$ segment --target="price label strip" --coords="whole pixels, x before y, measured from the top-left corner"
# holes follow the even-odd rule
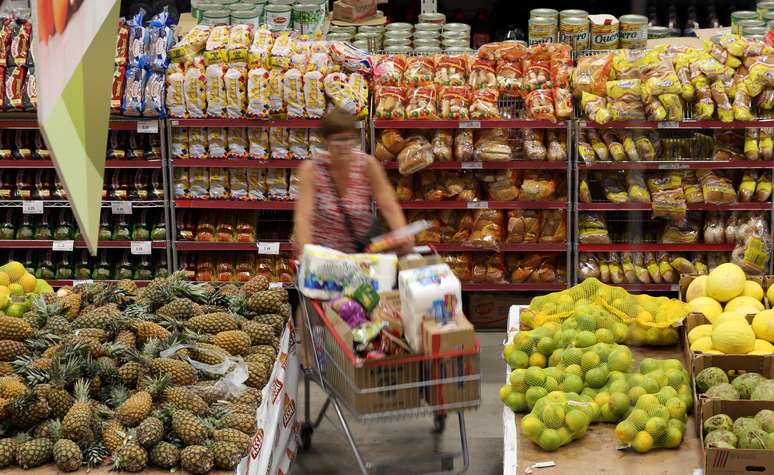
[[[132,255],[150,255],[151,253],[152,245],[151,241],[132,241],[130,244],[130,251]]]
[[[483,169],[483,162],[461,162],[461,166],[460,164],[461,169]]]
[[[129,201],[118,201],[114,202],[111,202],[111,214],[118,214],[125,215],[132,214],[132,203]]]
[[[72,284],[74,288],[75,287],[81,285],[90,284],[94,283],[92,279],[86,279],[84,280],[74,280]]]
[[[488,201],[477,201],[473,202],[467,202],[467,209],[486,209],[490,206],[489,205]]]
[[[72,252],[74,247],[74,240],[59,240],[57,241],[53,241],[52,246],[52,251]]]
[[[676,121],[659,121],[661,122],[657,122],[657,128],[662,129],[669,129],[678,128],[680,127],[680,123]]]
[[[283,286],[282,282],[272,282],[270,283],[268,288],[271,290],[274,289],[279,289],[283,288]]]
[[[261,254],[274,255],[278,255],[280,251],[280,242],[257,242],[258,253]]]
[[[159,125],[157,120],[138,120],[137,123],[137,133],[144,133],[155,134],[159,132]]]
[[[43,201],[39,201],[22,201],[22,210],[23,214],[44,214],[44,205]]]
[[[477,129],[481,128],[481,122],[479,121],[460,121],[459,124],[459,128],[462,129]]]

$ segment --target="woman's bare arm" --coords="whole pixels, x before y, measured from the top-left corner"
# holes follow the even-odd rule
[[[382,166],[374,157],[368,156],[367,160],[366,171],[379,210],[391,230],[395,230],[405,226],[407,224],[406,219],[396,197],[395,191],[388,178]]]
[[[302,255],[304,245],[312,242],[312,218],[314,210],[315,196],[315,173],[314,164],[311,160],[301,164],[298,170],[299,188],[294,211],[294,228],[293,232],[295,253],[298,258]]]

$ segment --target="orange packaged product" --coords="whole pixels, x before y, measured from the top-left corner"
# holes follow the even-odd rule
[[[613,53],[606,53],[601,55],[585,56],[579,57],[573,75],[573,92],[576,97],[581,97],[582,93],[585,92],[602,97],[606,97],[606,87],[610,72],[613,66]]]
[[[291,285],[295,282],[294,274],[291,268],[287,257],[283,256],[276,259],[276,273],[278,281],[286,285]]]
[[[558,119],[563,119],[568,120],[572,118],[573,112],[572,96],[570,90],[565,88],[556,88],[552,90],[553,94],[555,114]]]
[[[431,85],[434,81],[435,67],[434,58],[431,56],[417,56],[409,58],[406,70],[404,74],[404,83],[414,87]]]
[[[251,219],[240,218],[237,222],[235,230],[237,242],[256,242],[256,236],[255,225]]]
[[[255,275],[259,275],[264,277],[271,282],[275,281],[274,275],[275,267],[272,256],[259,256],[256,263]]]
[[[373,73],[373,81],[376,86],[399,86],[402,84],[407,65],[406,58],[401,55],[382,55],[375,58]]]
[[[253,276],[254,262],[254,254],[240,253],[237,257],[235,269],[236,276],[236,280],[240,282],[246,282],[250,280]]]
[[[378,119],[384,119],[389,120],[402,119],[406,119],[406,109],[405,104],[406,100],[404,88],[397,86],[383,86],[377,89],[377,93],[375,94],[376,106],[374,116]]]
[[[439,101],[440,116],[442,119],[465,120],[469,119],[469,112],[468,107],[469,99],[468,90],[465,86],[453,87],[441,87],[439,95]]]
[[[496,72],[497,62],[480,59],[475,59],[471,65],[468,80],[468,85],[471,89],[498,88],[498,76]]]
[[[212,213],[207,213],[202,215],[197,224],[195,234],[194,240],[199,241],[215,241],[215,229],[213,217]]]
[[[531,48],[529,54],[523,61],[522,66],[523,72],[522,95],[527,94],[535,90],[542,89],[550,89],[553,85],[551,79],[551,60],[545,45],[541,45],[536,47]]]
[[[440,86],[464,86],[467,81],[467,73],[468,65],[465,56],[449,56],[443,55],[438,60],[435,69],[434,82]]]
[[[511,41],[505,41],[485,44],[479,48],[478,55],[482,59],[494,61],[519,61],[526,56],[529,50],[523,42],[509,40]]]
[[[536,120],[547,120],[553,122],[557,121],[552,90],[534,90],[527,95],[525,102],[527,117]]]
[[[223,260],[217,264],[216,269],[217,273],[216,280],[220,282],[231,282],[235,280],[235,271],[233,263],[230,259],[226,260]]]
[[[410,119],[429,120],[438,118],[436,106],[436,89],[432,86],[426,87],[417,87],[412,90],[409,95],[409,101],[406,107],[406,118]]]
[[[217,225],[215,230],[216,234],[216,241],[221,242],[234,242],[234,217],[230,215],[226,214],[219,217],[219,221]]]
[[[202,256],[200,256],[198,261],[196,265],[196,281],[210,282],[214,280],[215,275],[215,271],[213,263]]]
[[[503,94],[515,96],[520,94],[523,79],[522,66],[520,62],[514,62],[502,61],[497,63],[496,72],[497,86],[501,94]]]
[[[453,253],[449,254],[443,255],[443,261],[447,264],[458,279],[462,282],[468,282],[472,281],[472,261],[470,253]]]
[[[550,57],[550,71],[552,87],[569,88],[572,74],[572,50],[569,45],[561,43],[546,44]]]
[[[476,120],[500,119],[501,117],[498,106],[499,94],[498,90],[493,88],[474,91],[472,94],[472,99],[470,107],[470,118]]]

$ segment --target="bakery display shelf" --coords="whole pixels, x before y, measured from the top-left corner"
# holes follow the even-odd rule
[[[774,161],[737,160],[739,161],[685,160],[687,161],[661,161],[639,162],[608,162],[578,163],[578,170],[659,170],[692,169],[770,169],[774,168]]]
[[[680,252],[732,252],[735,246],[734,244],[706,244],[702,243],[690,244],[673,244],[651,243],[617,243],[613,244],[578,244],[578,252]]]
[[[427,245],[432,249],[438,252],[563,252],[567,251],[567,243],[523,243],[519,244],[503,243],[499,243],[493,246],[476,246],[472,244],[441,243],[435,244],[432,243]]]
[[[0,200],[0,208],[17,208],[24,207],[24,203],[39,201],[43,203],[44,208],[71,208],[69,201],[63,200]],[[117,200],[113,201],[102,201],[102,208],[111,208],[114,203],[131,203],[132,208],[161,208],[165,207],[165,201],[163,200],[142,201],[124,200],[122,201]]]
[[[566,283],[556,282],[548,282],[546,283],[466,283],[462,283],[462,290],[469,292],[481,291],[484,292],[514,292],[518,291],[527,292],[545,292],[565,290],[567,287]]]
[[[688,204],[687,207],[689,211],[772,211],[772,202],[745,202],[743,203],[717,204],[700,203]],[[598,203],[577,203],[577,211],[652,211],[652,205],[648,203],[609,203],[602,202]]]
[[[301,166],[304,160],[239,160],[217,159],[176,159],[171,161],[172,168],[180,168],[184,167],[193,168],[207,168],[211,167],[226,168],[263,168],[286,169],[297,168]]]
[[[75,285],[95,282],[114,283],[118,282],[118,280],[109,280],[75,279],[66,279],[62,280],[57,279],[53,280],[46,280],[51,286],[56,288],[58,287],[71,286]],[[138,287],[144,287],[148,285],[150,281],[148,280],[133,280]]]
[[[186,119],[172,118],[168,120],[171,127],[224,127],[229,128],[233,127],[256,128],[300,128],[304,129],[319,128],[322,126],[322,120],[318,119],[298,119],[276,120],[263,120],[244,118],[237,119],[219,118],[190,118]],[[365,123],[362,121],[356,123],[358,128],[365,128]]]
[[[557,170],[567,170],[567,161],[539,161],[517,160],[511,160],[509,161],[472,161],[468,162],[452,161],[437,161],[422,170],[491,170],[514,169]],[[399,169],[399,164],[395,161],[383,163],[385,169],[394,170]]]
[[[516,128],[563,129],[568,128],[569,121],[552,122],[547,120],[509,119],[483,120],[382,120],[378,119],[373,121],[373,125],[375,129],[476,129],[499,128]]]
[[[295,204],[293,201],[241,201],[219,200],[174,200],[175,208],[202,209],[233,209],[256,210],[278,210],[293,211]]]
[[[256,251],[261,244],[273,242],[269,240],[256,242],[215,242],[193,241],[176,241],[175,248],[178,251]],[[286,251],[292,251],[292,245],[288,242],[279,242],[279,252]]]
[[[0,240],[0,249],[52,249],[54,243],[62,241],[50,240]],[[98,245],[98,249],[130,249],[132,241],[99,241]],[[151,241],[151,249],[165,249],[167,245],[167,241]],[[78,249],[84,249],[88,247],[85,241],[77,240],[73,242],[73,248]]]
[[[696,120],[689,119],[681,121],[611,121],[605,124],[599,124],[593,121],[585,120],[578,120],[577,123],[580,128],[633,129],[735,129],[758,128],[767,128],[774,127],[774,120],[770,119],[764,119],[749,121],[745,121],[723,122],[719,120]]]
[[[157,118],[138,118],[119,116],[110,116],[109,125],[110,130],[120,130],[135,131],[149,133],[157,133],[160,129],[160,120]],[[12,112],[0,114],[0,129],[39,129],[37,113],[33,112]]]
[[[568,209],[568,203],[565,201],[464,201],[431,201],[419,200],[417,201],[406,201],[399,203],[403,209],[425,209],[429,210],[442,209],[456,209],[460,210],[467,209]]]
[[[161,160],[106,160],[105,164],[105,168],[112,169],[158,169],[162,168],[162,164]],[[24,168],[35,169],[47,169],[54,168],[54,162],[49,160],[0,160],[0,169],[20,169]]]

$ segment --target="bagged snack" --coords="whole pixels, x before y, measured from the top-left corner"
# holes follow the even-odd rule
[[[288,200],[288,191],[287,170],[283,169],[268,169],[266,179],[268,191],[268,196],[270,200]]]
[[[760,177],[758,178],[753,199],[754,201],[759,202],[765,202],[769,200],[772,194],[772,181],[769,174],[764,172],[760,174]]]
[[[439,91],[439,102],[440,119],[466,120],[469,117],[468,104],[468,89],[464,87],[442,87]]]
[[[199,127],[192,127],[188,129],[189,131],[189,141],[188,139],[190,159],[202,159],[208,157],[208,144],[207,129]]]
[[[263,68],[253,68],[249,70],[247,80],[247,104],[246,113],[250,118],[267,119],[270,117],[271,107],[269,81],[269,72]]]
[[[196,199],[209,199],[209,175],[210,169],[204,168],[191,168],[189,171],[189,177],[191,198]]]
[[[547,120],[553,122],[557,122],[556,113],[554,107],[553,94],[551,90],[535,90],[528,94],[525,101],[526,112],[528,117],[535,120]]]
[[[758,144],[760,155],[761,160],[771,160],[774,156],[774,141],[772,141],[772,128],[760,128],[759,131],[759,140]]]
[[[432,146],[426,139],[422,140],[413,140],[402,149],[398,155],[399,171],[402,175],[407,175],[412,174],[432,164],[434,160]]]
[[[319,129],[309,129],[308,136],[308,141],[309,145],[310,153],[323,153],[325,150],[325,146],[324,139],[322,135],[322,131]]]
[[[303,93],[306,112],[306,116],[310,118],[318,118],[322,117],[326,109],[326,100],[323,88],[322,73],[318,71],[309,71],[304,74],[303,79]]]
[[[368,80],[361,74],[356,72],[349,75],[348,87],[351,92],[351,99],[354,104],[355,112],[358,119],[365,119],[368,114],[368,105],[369,93]]]
[[[523,144],[526,160],[536,160],[541,161],[546,160],[547,150],[544,144],[544,139],[545,129],[523,129]]]
[[[309,158],[308,137],[308,129],[289,129],[288,140],[289,146],[289,150],[292,159],[304,160]]]
[[[266,169],[249,168],[247,171],[248,195],[248,199],[254,201],[263,201],[267,199]]]
[[[454,140],[454,159],[458,161],[470,161],[474,155],[473,131],[469,129],[461,129],[456,133]]]
[[[394,86],[384,86],[377,89],[375,96],[376,106],[374,116],[378,119],[385,119],[389,120],[400,119],[405,119],[406,113],[404,104],[406,99],[402,88]]]
[[[211,30],[209,25],[198,24],[189,30],[181,40],[176,43],[174,47],[169,50],[169,57],[172,62],[184,62],[193,57],[204,49]]]
[[[272,69],[285,70],[289,68],[292,54],[293,54],[292,44],[293,40],[288,32],[280,32],[275,38],[270,50],[268,64]]]
[[[238,63],[246,64],[248,61],[248,49],[251,44],[251,39],[253,32],[253,25],[249,24],[237,24],[231,26],[228,43],[226,48],[228,56],[228,61],[233,64]]]
[[[286,105],[288,118],[299,118],[305,115],[304,106],[303,78],[302,73],[297,69],[293,68],[284,73],[283,80],[283,95]]]
[[[498,106],[499,93],[496,89],[491,88],[473,91],[470,107],[470,118],[476,120],[498,119],[501,118],[500,112]]]
[[[281,115],[285,113],[285,105],[283,93],[284,89],[283,84],[283,71],[273,68],[269,70],[268,85],[268,94],[270,109],[270,114]]]
[[[383,55],[376,58],[374,66],[373,80],[376,86],[401,86],[407,66],[405,57],[400,55]]]
[[[142,115],[145,117],[166,117],[166,109],[164,99],[164,95],[165,75],[158,72],[150,72],[146,80],[143,95],[143,108]],[[28,102],[28,95],[29,87],[25,87],[25,110],[32,110],[34,106],[31,106]],[[35,76],[28,76],[27,80],[28,82]]]
[[[461,56],[453,56],[443,55],[438,58],[435,67],[434,78],[434,82],[441,86],[465,86],[467,79],[467,70],[468,66],[465,57]]]
[[[581,107],[587,118],[602,125],[608,123],[612,118],[611,113],[607,107],[605,98],[584,92],[582,95],[581,103]]]
[[[229,172],[229,187],[231,199],[238,200],[248,200],[249,198],[247,178],[247,169],[232,168]]]
[[[585,93],[591,94],[595,96],[604,96],[606,92],[606,85],[612,66],[613,56],[612,52],[599,55],[585,56],[579,57],[573,75],[573,92],[576,97],[580,97]]]
[[[357,113],[357,105],[353,99],[353,92],[349,86],[349,81],[347,76],[343,73],[335,73],[327,74],[323,80],[324,89],[327,96],[335,106],[343,109],[353,114]]]
[[[145,56],[146,46],[149,43],[148,30],[144,25],[143,18],[146,12],[142,10],[129,20],[128,19],[129,33],[128,63],[129,68],[137,67]],[[13,41],[17,43],[19,35],[23,30],[27,29],[27,36],[25,41],[27,45],[23,52],[24,56],[23,61],[16,61],[16,55],[12,53],[10,56],[18,67],[26,63],[26,56],[29,49],[29,42],[31,27],[30,22],[25,22],[19,26],[19,32],[14,36]],[[13,43],[10,49],[14,50]]]
[[[207,105],[207,101],[205,92],[206,80],[205,70],[203,62],[199,61],[195,61],[188,66],[185,72],[184,84],[183,84],[186,108],[187,113],[190,118],[204,118]]]
[[[214,159],[226,159],[227,137],[227,132],[225,128],[211,127],[206,129],[209,155],[209,158]]]
[[[479,59],[475,59],[470,67],[470,73],[468,79],[468,86],[472,89],[498,88],[498,76],[495,69],[497,65],[495,62]],[[502,80],[506,80],[504,76]]]
[[[755,192],[757,183],[759,178],[757,170],[749,169],[744,171],[741,181],[738,188],[737,198],[739,202],[750,202],[752,199]]]
[[[618,137],[613,130],[603,130],[602,134],[602,138],[611,156],[614,161],[626,161],[626,155],[625,150],[623,144],[619,141]]]
[[[226,104],[226,115],[230,118],[240,118],[244,115],[246,106],[246,72],[244,67],[230,67],[225,74]]]
[[[226,48],[228,44],[230,29],[230,25],[218,25],[213,26],[206,41],[204,57],[208,64],[218,63],[216,62],[225,63],[229,60],[226,52]]]
[[[496,72],[497,86],[501,94],[516,96],[521,93],[522,75],[522,68],[520,62],[501,61],[497,63]]]
[[[249,62],[255,67],[266,67],[269,59],[269,54],[273,45],[273,36],[270,30],[265,26],[261,26],[255,30],[252,42],[248,50]]]
[[[269,141],[271,153],[271,158],[274,160],[286,160],[290,158],[289,145],[289,129],[275,127],[269,129]]]
[[[246,159],[248,156],[248,144],[247,129],[243,128],[233,127],[227,129],[228,150],[227,155],[229,159]]]
[[[178,128],[173,128],[172,131],[170,145],[170,152],[173,159],[189,159],[189,133],[188,128],[182,127]]]
[[[330,44],[330,53],[335,62],[342,65],[346,70],[360,73],[369,74],[372,70],[372,64],[368,53],[354,47],[348,43],[342,42],[334,42]]]
[[[431,56],[415,56],[408,59],[407,66],[403,78],[406,85],[413,87],[430,86],[434,81],[435,67],[434,58]]]
[[[122,110],[122,104],[125,92],[126,74],[126,66],[122,65],[116,65],[114,70],[111,93],[111,112],[120,113]],[[4,101],[4,94],[0,91],[0,107],[1,109]],[[185,114],[185,106],[184,99],[181,95],[178,99],[182,99],[182,113]],[[0,77],[5,78],[4,71],[0,67]],[[179,113],[179,109],[175,109],[175,113]],[[5,85],[3,84],[0,88],[4,89]],[[176,78],[181,76],[179,73]]]
[[[230,199],[229,182],[229,170],[224,168],[209,168],[209,195],[210,199]]]
[[[436,89],[431,86],[428,87],[418,87],[412,90],[409,95],[408,104],[406,107],[406,117],[409,119],[437,119],[436,104]],[[474,108],[471,104],[471,116]]]
[[[144,68],[130,67],[127,71],[127,76],[124,100],[124,114],[132,116],[141,116],[144,108],[144,94],[145,84],[149,73]],[[9,100],[6,101],[6,106],[10,105],[10,109],[23,110],[22,96],[22,92],[21,88],[24,83],[24,68],[20,67],[13,67],[8,69],[6,80],[6,95]],[[8,84],[19,85],[18,91],[13,87],[8,88]]]
[[[249,159],[262,160],[267,160],[269,157],[269,133],[267,129],[263,128],[254,128],[252,127],[247,129],[248,133],[249,148],[248,155]]]
[[[171,117],[175,117],[182,118],[186,116],[185,91],[184,82],[185,84],[185,73],[183,67],[176,63],[171,65],[167,71],[166,80],[166,109]],[[113,101],[112,106],[113,111],[118,107],[120,111],[120,105],[117,106]],[[116,96],[115,81],[116,77],[114,75],[114,100]],[[120,87],[123,87],[123,82]]]
[[[225,74],[227,70],[227,65],[220,63],[209,64],[205,70],[206,80],[206,88],[207,116],[217,118],[225,117],[226,111],[226,101],[225,78]]]
[[[452,152],[453,139],[451,130],[447,129],[438,129],[433,133],[432,146],[433,156],[440,161],[453,161]]]
[[[189,176],[189,168],[174,168],[174,191],[176,199],[190,199],[192,195],[191,194]]]
[[[759,129],[749,128],[745,129],[744,150],[744,155],[747,160],[760,160],[759,139]]]

